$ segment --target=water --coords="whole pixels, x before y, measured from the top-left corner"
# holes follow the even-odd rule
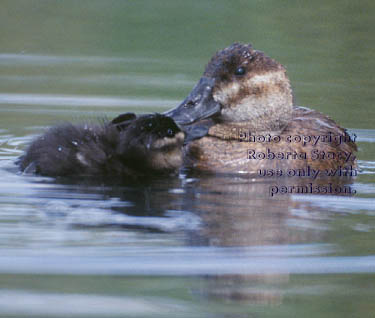
[[[374,311],[375,279],[375,141],[373,94],[373,52],[375,48],[372,31],[375,5],[372,1],[321,1],[310,3],[263,1],[246,2],[202,1],[198,3],[179,1],[38,1],[3,1],[0,18],[0,317],[177,317],[372,317]],[[199,176],[183,173],[179,176],[141,186],[110,184],[98,181],[56,179],[18,174],[14,162],[30,141],[46,127],[62,121],[97,121],[128,111],[145,112],[164,111],[178,104],[194,86],[211,54],[235,41],[250,42],[287,66],[298,104],[315,108],[329,115],[358,136],[360,175],[349,185],[357,192],[355,196],[284,195],[273,198],[269,196],[269,181],[249,179],[243,176]]]

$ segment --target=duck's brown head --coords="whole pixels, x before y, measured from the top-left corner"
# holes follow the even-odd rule
[[[179,124],[185,125],[203,118],[215,115],[224,123],[239,124],[246,124],[246,127],[254,131],[281,131],[291,119],[293,103],[292,90],[284,67],[274,60],[268,57],[262,52],[253,49],[251,45],[236,43],[216,53],[209,62],[202,77],[197,85],[183,103],[169,113]],[[206,96],[203,96],[202,91],[207,92]]]

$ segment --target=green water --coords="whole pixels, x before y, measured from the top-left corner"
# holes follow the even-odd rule
[[[1,0],[0,9],[0,317],[298,317],[373,317],[375,289],[375,159],[374,56],[375,49],[374,26],[375,2],[371,1],[226,1],[203,1],[49,0]],[[286,66],[298,104],[322,111],[358,135],[360,175],[352,183],[358,194],[352,197],[285,196],[272,200],[266,196],[268,185],[239,178],[175,178],[145,187],[127,187],[85,184],[18,175],[13,164],[31,138],[45,127],[65,120],[86,121],[115,116],[125,111],[148,112],[163,111],[173,107],[183,100],[199,78],[212,54],[236,41],[249,42]]]

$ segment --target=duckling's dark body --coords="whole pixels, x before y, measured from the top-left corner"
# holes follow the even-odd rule
[[[149,177],[153,174],[171,172],[179,168],[182,162],[182,147],[184,135],[171,118],[158,114],[145,115],[138,117],[131,113],[120,115],[111,122],[100,125],[82,125],[69,123],[50,128],[46,133],[35,140],[29,147],[25,154],[19,160],[20,170],[27,172],[31,172],[47,176],[76,176],[81,175],[102,176]]]
[[[316,111],[301,107],[294,106],[292,89],[284,67],[276,61],[268,57],[262,52],[254,50],[251,45],[236,43],[215,54],[208,64],[202,77],[193,90],[180,106],[166,113],[184,128],[193,126],[209,117],[211,123],[207,127],[207,134],[202,138],[193,140],[185,145],[185,165],[209,172],[236,172],[255,173],[261,169],[303,169],[308,167],[319,170],[342,167],[356,167],[355,155],[356,145],[345,130],[328,117]],[[331,142],[322,142],[323,138],[314,144],[299,142],[288,136],[309,136],[313,138],[330,135],[334,138]],[[275,142],[252,141],[248,136],[271,136]],[[341,136],[342,140],[337,143],[334,139]],[[205,97],[201,92],[207,92]]]

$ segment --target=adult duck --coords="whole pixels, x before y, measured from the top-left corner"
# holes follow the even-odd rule
[[[299,170],[310,169],[320,171],[324,169],[355,169],[356,165],[354,152],[356,151],[355,138],[351,137],[346,130],[342,128],[326,115],[308,108],[295,106],[291,84],[283,66],[260,51],[254,50],[250,44],[235,43],[215,54],[206,67],[203,76],[188,96],[179,106],[165,114],[173,118],[188,135],[185,150],[185,166],[213,172],[229,172],[258,173],[261,168],[274,171]]]

